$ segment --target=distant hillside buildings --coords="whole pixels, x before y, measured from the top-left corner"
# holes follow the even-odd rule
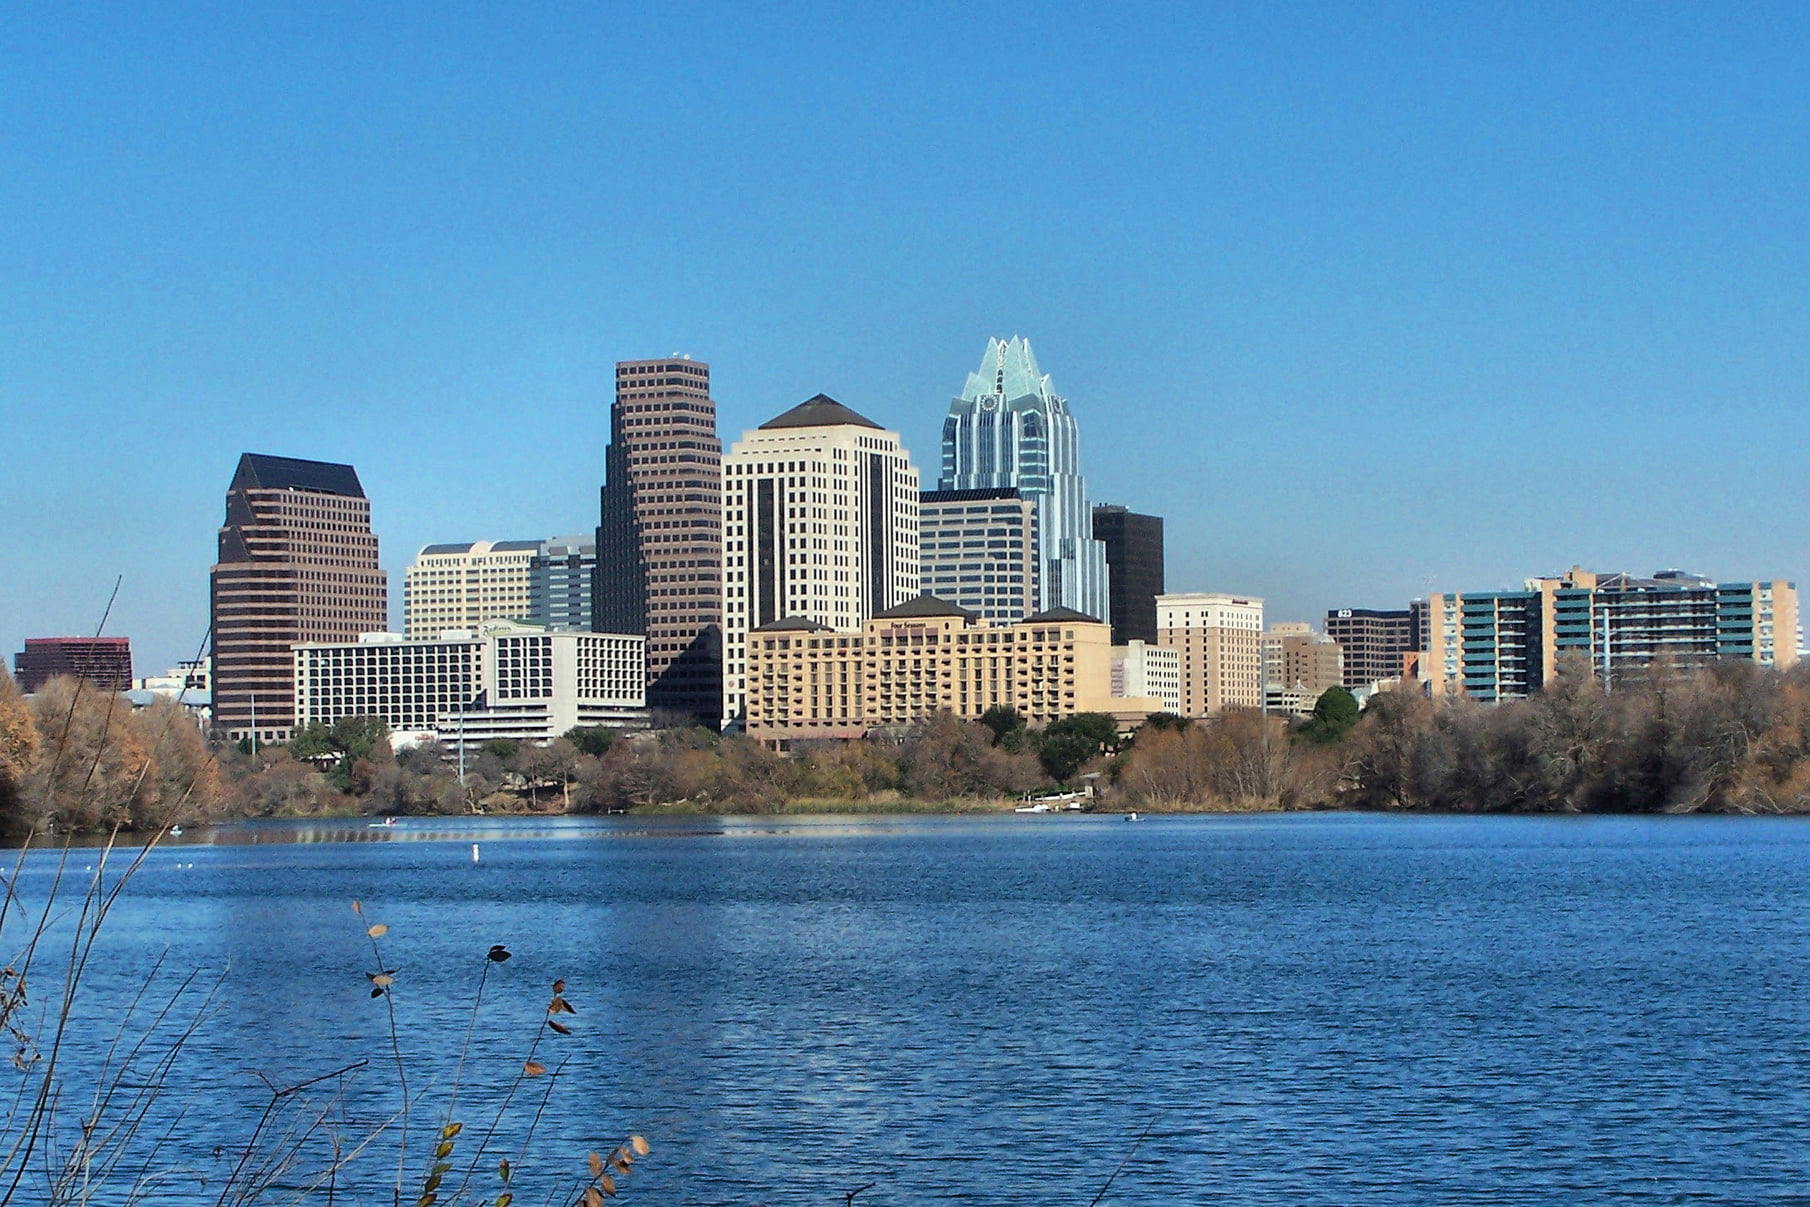
[[[378,564],[378,540],[371,527],[370,505],[351,465],[245,453],[226,492],[226,520],[218,535],[218,560],[210,572],[214,729],[232,740],[255,734],[260,741],[283,741],[295,724],[294,646],[304,642],[354,641],[359,634],[387,627],[387,576]]]

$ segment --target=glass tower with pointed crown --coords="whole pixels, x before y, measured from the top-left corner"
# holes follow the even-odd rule
[[[1065,399],[1053,392],[1050,378],[1039,371],[1028,340],[1016,336],[1009,340],[990,339],[979,371],[969,375],[963,394],[953,400],[943,427],[940,490],[964,490],[1013,487],[1036,502],[1039,554],[1038,608],[1066,607],[1110,622],[1104,545],[1093,537],[1092,511],[1080,470],[1076,424]]]

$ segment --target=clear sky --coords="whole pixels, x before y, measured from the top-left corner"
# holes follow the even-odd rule
[[[991,335],[1025,334],[1077,413],[1091,495],[1167,517],[1170,588],[1262,593],[1274,619],[1316,618],[1329,606],[1397,606],[1428,589],[1489,589],[1569,566],[1810,579],[1805,452],[1810,425],[1810,7],[1790,4],[641,5],[9,5],[0,31],[0,653],[27,636],[92,631],[116,574],[125,580],[110,631],[133,637],[141,674],[193,653],[206,628],[208,568],[235,458],[245,450],[354,462],[371,496],[398,612],[402,569],[422,542],[580,532],[594,525],[614,360],[682,351],[709,362],[726,438],[821,390],[898,429],[930,478],[942,414]]]

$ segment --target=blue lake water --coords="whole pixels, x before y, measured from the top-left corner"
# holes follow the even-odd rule
[[[388,831],[338,824],[254,824],[192,834],[153,853],[107,925],[66,1067],[93,1068],[111,1016],[161,953],[171,969],[225,971],[223,993],[174,1080],[198,1105],[158,1154],[174,1174],[162,1202],[194,1201],[220,1178],[261,1104],[253,1071],[290,1082],[369,1056],[347,1095],[348,1130],[380,1117],[390,1088],[384,1002],[370,1000],[365,923],[382,922],[411,1083],[442,1104],[486,949],[504,942],[515,956],[492,973],[460,1117],[476,1120],[523,1059],[554,977],[566,979],[574,1035],[544,1040],[537,1056],[564,1066],[522,1176],[537,1189],[633,1130],[655,1146],[625,1187],[626,1201],[668,1204],[834,1204],[866,1182],[858,1207],[912,1203],[1085,1204],[1123,1160],[1107,1204],[1803,1204],[1810,1170],[1810,822],[1744,819],[1526,819],[1296,815],[1122,819],[1118,817],[407,821]],[[351,1201],[372,1202],[395,1158],[388,1148],[353,1166]],[[24,895],[42,891],[48,861],[23,873]]]

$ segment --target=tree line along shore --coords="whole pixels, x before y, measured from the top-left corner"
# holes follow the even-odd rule
[[[393,751],[384,722],[363,716],[306,728],[282,745],[210,745],[174,700],[135,712],[118,696],[61,679],[28,699],[0,668],[0,824],[13,832],[143,831],[170,825],[277,816],[676,811],[707,813],[964,810],[1006,807],[1026,795],[1091,784],[1096,807],[1160,811],[1346,808],[1459,812],[1788,813],[1810,811],[1810,666],[1781,672],[1732,661],[1686,671],[1660,662],[1605,689],[1583,662],[1563,665],[1542,694],[1494,706],[1401,690],[1375,694],[1363,709],[1340,687],[1328,691],[1302,722],[1238,709],[1201,722],[1159,713],[1131,735],[1119,734],[1110,718],[1088,713],[1034,729],[1008,708],[972,721],[941,713],[883,738],[810,744],[782,755],[748,739],[684,727],[630,734],[580,728],[544,747],[494,741],[468,751],[462,780],[447,750],[432,744]]]

